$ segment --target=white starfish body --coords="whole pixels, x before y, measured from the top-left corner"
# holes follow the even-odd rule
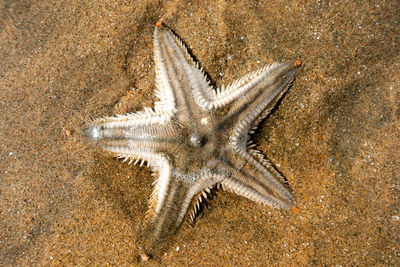
[[[280,182],[283,178],[268,161],[256,150],[247,146],[250,132],[271,110],[295,77],[297,66],[282,63],[269,65],[247,75],[228,86],[215,89],[210,86],[204,73],[191,58],[185,46],[167,27],[155,27],[154,40],[154,58],[156,69],[156,94],[159,99],[155,104],[154,110],[149,108],[137,113],[99,119],[89,124],[85,131],[86,135],[103,149],[132,162],[146,161],[158,174],[151,199],[147,222],[139,235],[139,243],[148,254],[154,252],[164,240],[178,229],[194,197],[218,183],[225,189],[260,203],[280,208],[291,208],[295,203],[293,196]]]

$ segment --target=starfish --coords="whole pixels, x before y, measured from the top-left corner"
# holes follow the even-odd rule
[[[138,246],[144,251],[141,258],[146,259],[159,250],[169,237],[176,233],[186,215],[193,219],[198,211],[199,204],[214,185],[219,185],[224,189],[254,201],[278,208],[293,208],[295,204],[293,196],[281,183],[284,178],[274,167],[254,146],[249,139],[257,126],[271,111],[293,81],[300,63],[291,64],[279,63],[268,65],[239,79],[228,86],[214,89],[210,84],[205,73],[192,58],[183,42],[163,24],[157,22],[154,34],[154,57],[156,72],[156,95],[159,99],[154,106],[135,113],[103,118],[90,122],[84,130],[85,136],[99,147],[131,163],[147,162],[156,177],[152,194],[149,203],[149,209],[144,225],[138,233]],[[195,204],[191,212],[188,212],[191,202]]]

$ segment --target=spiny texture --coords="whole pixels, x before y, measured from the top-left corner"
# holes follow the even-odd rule
[[[279,208],[291,208],[295,203],[293,196],[280,182],[283,178],[267,159],[254,148],[249,141],[249,136],[258,124],[271,110],[295,77],[297,66],[282,63],[269,65],[247,75],[228,86],[215,89],[210,86],[204,73],[192,59],[185,46],[167,27],[159,25],[155,28],[154,39],[154,57],[156,73],[156,94],[159,99],[155,104],[153,109],[149,108],[137,113],[99,119],[89,123],[85,129],[86,136],[101,148],[131,162],[147,162],[155,172],[156,179],[146,222],[138,235],[138,244],[144,251],[144,255],[149,255],[160,251],[164,241],[176,232],[188,211],[191,201],[195,202],[195,209],[189,216],[194,218],[202,197],[207,197],[203,192],[218,184],[224,189],[260,203]]]

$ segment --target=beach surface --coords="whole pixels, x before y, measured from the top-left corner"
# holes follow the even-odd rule
[[[207,204],[194,226],[185,221],[164,257],[148,261],[146,265],[237,266],[308,266],[312,265],[347,266],[400,265],[400,1],[115,1],[6,1],[0,4],[0,266],[142,265],[135,242],[137,229],[146,214],[153,181],[150,168],[130,165],[90,146],[81,135],[85,123],[95,118],[142,110],[146,106],[152,106],[156,98],[154,91],[153,33],[156,22],[161,20],[180,36],[217,86],[230,82],[269,63],[302,61],[302,65],[292,86],[270,118],[262,123],[253,139],[260,149],[286,178],[298,204],[299,212],[273,209],[221,190]]]

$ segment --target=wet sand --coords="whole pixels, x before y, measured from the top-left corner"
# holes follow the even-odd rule
[[[244,265],[248,266],[283,265],[399,265],[400,258],[400,3],[396,1],[357,1],[341,4],[334,2],[314,1],[308,5],[305,1],[243,2],[210,1],[202,3],[147,1],[96,2],[84,1],[22,3],[4,0],[0,5],[0,156],[0,265],[10,266],[45,265],[137,265],[136,230],[145,215],[152,182],[151,169],[126,164],[89,146],[80,135],[84,123],[93,118],[140,110],[154,102],[154,64],[152,60],[152,37],[155,23],[161,19],[184,40],[216,85],[226,84],[251,71],[273,62],[301,60],[303,64],[293,85],[273,115],[263,123],[254,139],[260,149],[286,177],[298,204],[299,212],[275,210],[229,193],[220,192],[211,200],[194,226],[185,221],[167,253],[160,261],[151,261],[149,265]]]

